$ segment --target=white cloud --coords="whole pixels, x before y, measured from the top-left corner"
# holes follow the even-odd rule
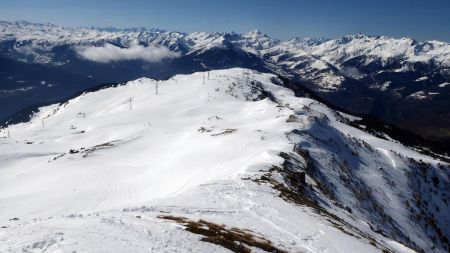
[[[165,47],[159,47],[153,46],[145,47],[141,45],[134,44],[127,48],[116,47],[116,46],[109,44],[99,47],[80,47],[76,48],[78,55],[83,58],[91,61],[103,63],[107,63],[112,61],[131,60],[144,60],[148,62],[158,62],[162,60],[167,59],[178,57],[180,54],[177,52],[171,51]]]

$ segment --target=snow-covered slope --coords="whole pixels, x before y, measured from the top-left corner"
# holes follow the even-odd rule
[[[42,107],[30,122],[9,126],[0,131],[0,252],[224,252],[230,250],[238,252],[381,252],[411,252],[423,250],[427,252],[444,252],[448,250],[449,222],[448,192],[449,186],[448,164],[441,163],[407,148],[392,140],[378,138],[348,125],[349,120],[312,99],[295,97],[292,91],[278,85],[281,81],[271,74],[263,74],[243,69],[231,69],[186,75],[178,75],[164,82],[143,78],[122,85],[84,94],[65,103]]]
[[[309,47],[305,47],[311,54],[338,65],[350,59],[362,56],[368,56],[367,60],[364,64],[369,64],[374,61],[380,60],[382,65],[388,65],[396,60],[413,63],[418,62],[428,62],[433,61],[437,64],[446,67],[450,67],[450,48],[448,43],[436,41],[417,42],[409,38],[402,38],[398,39],[382,36],[373,36],[356,35],[352,36],[347,36],[340,39],[330,40],[320,44]],[[398,71],[402,71],[400,68]]]

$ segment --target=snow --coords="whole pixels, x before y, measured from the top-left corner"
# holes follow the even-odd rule
[[[408,96],[408,98],[419,99],[419,100],[426,99],[428,98],[427,93],[424,91],[420,91],[416,92]]]
[[[204,87],[200,81],[195,84],[198,74],[191,77],[177,76],[178,86],[172,81],[159,84],[159,95],[155,95],[155,80],[141,79],[120,87],[87,94],[72,100],[59,111],[53,106],[44,109],[31,123],[17,126],[9,131],[18,144],[4,145],[7,149],[2,152],[5,156],[25,156],[38,146],[40,150],[33,155],[41,157],[24,169],[21,163],[10,167],[6,173],[10,175],[18,173],[20,184],[5,175],[2,180],[0,193],[3,198],[15,198],[19,201],[29,203],[28,214],[40,214],[44,211],[60,209],[65,212],[90,211],[119,207],[125,204],[142,202],[146,200],[173,195],[191,187],[216,179],[230,177],[240,173],[255,160],[259,162],[269,162],[271,157],[264,153],[270,148],[281,149],[282,145],[277,138],[267,138],[259,150],[247,148],[256,145],[250,141],[261,137],[257,130],[263,130],[270,134],[266,128],[283,121],[283,118],[272,118],[276,109],[269,101],[265,100],[249,104],[234,98],[214,91],[217,86],[220,90],[220,81],[210,80],[208,86]],[[112,147],[105,145],[86,159],[80,154],[68,154],[60,159],[52,161],[56,154],[68,153],[72,149],[90,148],[110,142]],[[58,208],[54,206],[54,201],[62,201],[63,198],[71,198],[75,200]],[[25,215],[14,209],[2,213],[2,216]],[[236,132],[228,135],[211,136],[223,132],[227,129],[236,129]],[[286,128],[281,127],[271,134],[275,136],[281,135]],[[187,96],[198,99],[183,102],[182,98]],[[198,131],[202,127],[212,131],[203,133]],[[47,181],[35,181],[38,175]],[[132,110],[129,109],[129,98],[132,98]],[[108,158],[103,157],[104,150],[108,150]],[[68,182],[57,186],[52,182]],[[39,195],[46,195],[45,199],[35,198]],[[79,113],[85,113],[85,118],[78,117]],[[25,141],[37,143],[32,145],[24,144]],[[102,183],[97,182],[99,177],[104,179]],[[41,118],[46,124],[42,129]],[[206,102],[209,106],[198,106]],[[210,150],[210,154],[204,154],[205,150]],[[242,141],[245,135],[249,141]],[[217,120],[214,116],[224,118]],[[148,143],[156,143],[149,147]],[[80,189],[79,184],[85,185]],[[149,155],[155,159],[148,159]],[[56,215],[51,213],[44,215]]]
[[[381,59],[382,64],[387,65],[390,59],[400,58],[410,62],[426,62],[432,59],[448,67],[450,52],[450,47],[448,43],[435,41],[429,41],[418,43],[409,38],[399,38],[399,39],[382,36],[375,36],[355,35],[353,36],[346,36],[340,39],[329,40],[325,42],[308,48],[308,50],[313,55],[317,56],[326,61],[337,64],[358,56],[368,56],[366,64],[376,60]]]
[[[431,97],[431,96],[435,96],[441,94],[438,92],[434,92],[418,91],[408,96],[407,98],[409,98],[421,100],[427,99]]]
[[[346,119],[350,121],[355,121],[360,120],[363,118],[355,116],[341,112],[338,112],[339,115]]]
[[[65,103],[42,107],[30,122],[7,126],[0,134],[0,178],[0,226],[0,252],[109,252],[113,249],[117,252],[228,252],[225,248],[199,240],[201,236],[187,231],[179,224],[157,217],[161,215],[173,215],[195,220],[201,219],[219,224],[248,230],[271,241],[273,245],[289,252],[379,252],[381,247],[398,252],[411,252],[410,248],[370,230],[368,225],[376,223],[375,216],[363,207],[336,175],[336,167],[326,167],[330,158],[351,143],[361,159],[348,157],[349,166],[358,163],[355,176],[371,189],[374,197],[397,222],[399,227],[421,247],[425,247],[431,242],[409,217],[402,203],[412,195],[413,190],[409,185],[403,169],[408,169],[407,157],[419,159],[436,165],[437,161],[404,147],[399,143],[380,139],[339,121],[337,113],[312,99],[295,97],[292,91],[271,82],[275,75],[258,73],[243,69],[209,71],[210,77],[203,85],[204,73],[175,76],[165,82],[142,78],[123,85],[81,95]],[[338,201],[353,208],[353,215],[338,208],[319,191],[317,180],[308,174],[307,180],[327,205],[327,210],[351,225],[336,226],[330,218],[305,205],[297,205],[279,197],[279,192],[268,184],[255,182],[247,178],[258,178],[273,166],[281,166],[283,162],[279,152],[291,153],[295,146],[307,148],[327,180],[334,180]],[[354,146],[345,135],[366,141],[373,150]],[[397,187],[391,188],[386,185],[384,172],[396,181]],[[325,145],[320,139],[330,138],[334,144]],[[376,240],[377,246],[370,245],[370,240]],[[448,184],[442,175],[442,186]],[[274,99],[264,97],[269,92]]]
[[[411,168],[405,157],[412,158],[436,165],[438,164],[435,160],[408,149],[399,143],[376,138],[360,130],[352,128],[340,122],[331,120],[331,124],[345,136],[349,136],[353,140],[364,140],[372,149],[381,151],[381,157],[372,152],[366,153],[358,148],[359,144],[353,147],[358,150],[356,156],[340,152],[339,155],[344,157],[349,167],[356,171],[350,175],[359,182],[355,187],[360,183],[364,181],[364,188],[369,189],[374,198],[383,206],[384,212],[388,213],[393,219],[398,226],[403,227],[402,231],[418,231],[419,229],[414,222],[409,221],[409,216],[402,202],[406,196],[411,196],[417,193],[417,189],[411,189],[408,180],[408,176]],[[339,196],[344,196],[338,200],[346,206],[355,206],[347,193],[349,186],[338,181],[333,176],[336,172],[343,173],[329,165],[330,161],[336,163],[335,156],[328,154],[322,150],[318,149],[313,153],[324,170],[324,175],[338,187]],[[308,146],[315,142],[314,138],[326,139],[331,135],[331,138],[337,138],[330,134],[325,136],[325,130],[319,131],[316,133],[308,131],[313,136],[309,137]],[[423,244],[431,250],[433,243],[427,242],[422,235],[411,233],[410,235],[414,242]],[[372,213],[360,214],[367,217],[371,220],[375,219],[375,209]],[[322,108],[320,111],[326,114],[328,118],[333,119],[333,113]],[[312,106],[312,110],[317,110],[319,106]],[[354,215],[359,216],[356,213],[360,211],[353,210]],[[333,150],[333,145],[327,149]],[[355,144],[347,144],[351,147]],[[343,147],[335,147],[339,150]],[[381,168],[377,170],[374,168]]]
[[[383,83],[380,88],[381,91],[386,91],[389,87],[391,83],[391,81],[386,81],[388,82]]]
[[[415,80],[416,82],[428,80],[429,78],[426,76],[422,76],[424,77],[421,77]]]

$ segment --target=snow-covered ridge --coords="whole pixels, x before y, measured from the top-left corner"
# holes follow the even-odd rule
[[[358,35],[356,36],[347,36],[340,39],[332,40],[313,46],[310,51],[313,55],[321,57],[325,60],[338,63],[359,56],[366,56],[378,58],[382,60],[384,64],[388,64],[392,60],[400,58],[402,61],[417,62],[422,62],[435,61],[438,65],[450,66],[450,44],[445,42],[433,41],[418,42],[409,38],[402,38],[398,39],[382,36],[370,36]]]
[[[445,42],[433,41],[418,42],[409,38],[393,38],[382,36],[353,35],[335,39],[313,39],[309,38],[303,39],[296,38],[286,41],[273,39],[257,30],[244,34],[230,33],[193,33],[189,34],[155,29],[136,28],[132,29],[73,28],[69,27],[62,27],[51,24],[39,24],[22,21],[14,22],[0,21],[0,40],[16,40],[16,48],[33,45],[38,46],[52,46],[64,44],[75,45],[97,45],[104,43],[111,43],[126,46],[136,42],[146,45],[163,45],[175,50],[186,50],[191,51],[211,45],[215,40],[219,44],[224,41],[229,41],[249,51],[264,54],[276,48],[294,53],[293,50],[300,52],[304,51],[312,55],[335,64],[347,59],[365,55],[379,58],[387,62],[391,60],[400,58],[405,61],[417,62],[418,61],[427,62],[432,60],[445,66],[450,66],[450,44]]]
[[[9,126],[0,132],[0,243],[0,252],[32,251],[43,252],[61,251],[116,252],[180,251],[227,252],[226,248],[203,241],[201,236],[173,221],[187,219],[194,221],[200,219],[217,224],[225,224],[224,229],[236,228],[271,241],[272,247],[289,252],[379,252],[383,250],[393,252],[414,252],[407,247],[445,253],[445,242],[436,232],[449,236],[448,177],[448,166],[404,147],[399,143],[378,138],[347,125],[347,120],[325,106],[311,99],[295,97],[292,91],[277,85],[276,76],[243,69],[230,69],[185,75],[178,75],[164,82],[143,78],[122,85],[84,94],[65,103],[42,107],[30,122]],[[430,219],[435,226],[424,225]],[[262,248],[251,248],[256,253]]]
[[[158,37],[164,37],[172,39],[181,38],[191,42],[202,37],[201,42],[206,37],[226,37],[232,40],[237,39],[244,39],[248,42],[255,42],[252,46],[256,48],[255,44],[259,44],[260,49],[269,48],[282,43],[295,44],[302,47],[315,54],[323,55],[322,50],[329,50],[342,45],[346,47],[344,51],[348,54],[358,55],[362,53],[370,52],[375,55],[387,58],[399,55],[406,55],[410,57],[429,54],[429,57],[435,57],[440,53],[449,54],[449,43],[432,40],[430,41],[418,42],[410,38],[394,38],[383,36],[351,35],[336,39],[295,38],[285,41],[270,38],[269,36],[257,30],[254,30],[244,34],[232,33],[210,33],[198,32],[189,34],[180,32],[174,32],[157,29],[135,28],[124,29],[110,28],[78,28],[58,26],[50,23],[46,24],[33,23],[24,21],[11,22],[5,21],[0,21],[0,36],[2,40],[9,39],[15,39],[18,41],[37,41],[53,43],[87,43],[97,41],[105,41],[123,40],[121,44],[126,45],[127,40],[131,41],[136,40],[141,42],[150,41]],[[364,48],[364,52],[360,51]]]
[[[446,78],[450,78],[450,43],[435,41],[418,42],[409,38],[393,38],[382,36],[351,35],[336,39],[328,39],[296,38],[285,41],[274,39],[257,30],[242,34],[232,32],[226,33],[215,33],[195,32],[191,34],[154,29],[136,28],[132,29],[94,28],[80,28],[62,27],[50,24],[40,24],[25,22],[12,22],[0,21],[0,53],[19,60],[59,66],[65,65],[73,60],[66,55],[72,55],[70,51],[62,53],[58,47],[67,46],[81,56],[79,49],[89,47],[94,49],[110,44],[120,48],[131,48],[137,44],[148,48],[160,47],[166,48],[178,55],[198,55],[213,49],[220,49],[241,50],[257,56],[272,72],[313,84],[319,92],[327,92],[339,90],[347,78],[359,80],[370,77],[366,82],[374,82],[367,87],[380,87],[383,81],[378,81],[376,76],[383,73],[391,73],[414,72],[418,67],[417,62],[427,66],[429,73],[425,71],[422,75],[431,75],[437,71]],[[203,64],[204,69],[214,69],[218,68]],[[119,57],[119,59],[135,59],[131,57]],[[97,59],[98,57],[89,57],[86,59]],[[388,93],[391,89],[381,91]],[[142,60],[151,59],[147,57]]]

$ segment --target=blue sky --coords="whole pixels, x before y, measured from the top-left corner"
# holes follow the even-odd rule
[[[141,1],[135,0],[103,0],[97,1],[75,0],[0,0],[0,20],[23,20],[39,22],[48,22],[68,26],[100,26],[160,28],[185,32],[202,31],[228,31],[245,32],[252,29],[258,29],[276,38],[285,39],[296,37],[337,37],[349,34],[363,33],[373,35],[385,35],[397,37],[407,36],[420,40],[428,40],[432,39],[450,41],[450,0],[289,0],[162,0],[158,1],[154,0]]]

